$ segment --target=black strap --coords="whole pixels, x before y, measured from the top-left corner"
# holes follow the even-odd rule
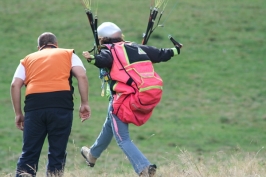
[[[45,44],[47,45],[43,45],[42,48],[41,46],[39,50],[41,50],[48,47],[53,48],[57,48],[57,46],[53,44]]]
[[[126,84],[130,86],[131,86],[131,85],[134,80],[130,77],[127,81]]]

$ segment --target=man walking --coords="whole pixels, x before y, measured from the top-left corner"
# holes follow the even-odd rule
[[[71,131],[73,118],[73,107],[74,109],[73,96],[74,88],[72,85],[72,76],[77,77],[79,93],[81,98],[79,113],[82,122],[90,118],[91,111],[88,102],[88,82],[85,69],[82,62],[79,57],[75,54],[73,49],[58,48],[57,38],[53,33],[45,32],[38,37],[38,51],[30,54],[20,61],[13,78],[11,85],[11,96],[15,117],[16,127],[23,131],[23,145],[21,155],[17,163],[16,176],[19,177],[26,175],[36,176],[38,168],[38,162],[44,141],[47,135],[49,146],[48,155],[47,176],[53,175],[62,176],[64,169],[67,152],[66,151],[68,139]],[[26,88],[25,93],[25,98],[24,115],[21,108],[21,89],[24,84]]]

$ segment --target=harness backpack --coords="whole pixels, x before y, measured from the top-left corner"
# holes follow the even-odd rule
[[[120,119],[122,121],[126,123],[132,123],[138,126],[143,125],[151,116],[153,110],[160,101],[162,96],[162,92],[163,82],[160,76],[154,71],[154,67],[147,54],[137,45],[132,43],[124,42],[117,43],[104,45],[111,51],[113,58],[113,62],[112,67],[110,71],[110,75],[112,82],[110,85],[111,89],[116,93],[113,96],[113,114],[117,115]]]

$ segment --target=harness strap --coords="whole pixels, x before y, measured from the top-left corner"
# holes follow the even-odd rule
[[[126,84],[130,86],[131,86],[131,85],[134,80],[130,77],[127,81]]]

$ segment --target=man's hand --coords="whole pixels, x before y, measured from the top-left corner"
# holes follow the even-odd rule
[[[15,118],[15,123],[17,128],[23,131],[24,129],[24,115],[22,114],[20,115],[16,115]]]
[[[83,122],[88,119],[90,118],[91,114],[91,110],[89,105],[81,105],[79,111],[79,115],[80,117],[82,122]]]

